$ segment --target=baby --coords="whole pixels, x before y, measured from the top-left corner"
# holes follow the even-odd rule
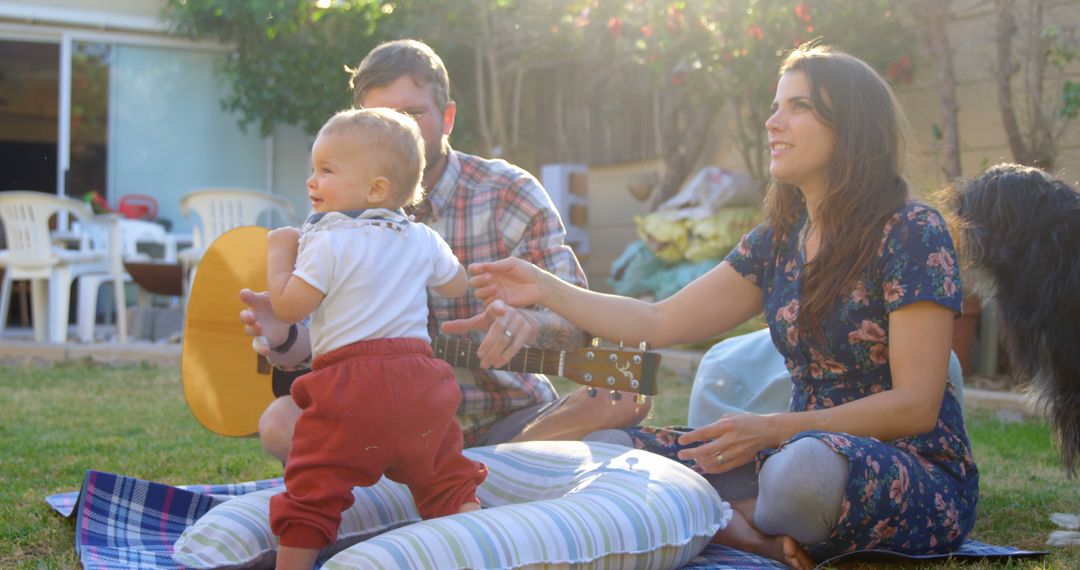
[[[401,208],[419,202],[423,191],[419,184],[424,166],[423,142],[417,124],[410,117],[386,108],[340,111],[321,128],[310,152],[313,172],[306,185],[313,212],[301,231],[287,227],[270,232],[268,250],[268,287],[275,317],[294,324],[311,314],[312,371],[293,383],[291,395],[302,411],[296,426],[285,470],[286,491],[271,498],[271,528],[279,537],[278,568],[311,568],[320,549],[336,541],[342,511],[353,504],[352,486],[371,486],[384,475],[409,487],[421,517],[428,518],[479,509],[475,490],[488,474],[484,465],[462,456],[463,439],[455,415],[461,395],[450,365],[433,357],[428,330],[427,287],[448,298],[464,295],[467,285],[464,269],[441,237],[427,226],[410,221]]]

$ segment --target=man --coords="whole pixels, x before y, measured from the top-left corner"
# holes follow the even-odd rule
[[[511,256],[523,257],[569,282],[585,286],[585,276],[571,250],[564,243],[565,229],[549,197],[537,181],[525,171],[500,160],[488,160],[451,150],[448,141],[456,115],[456,103],[449,98],[449,81],[444,64],[429,46],[414,40],[400,40],[379,45],[354,69],[351,82],[356,107],[387,107],[409,114],[417,121],[424,139],[427,165],[421,182],[426,191],[425,201],[412,212],[417,221],[427,224],[445,238],[464,265]],[[458,416],[467,446],[488,445],[509,441],[552,439],[579,439],[598,429],[635,426],[647,413],[652,402],[638,405],[633,397],[616,400],[588,396],[585,387],[557,401],[554,389],[545,376],[501,371],[454,369],[463,394]],[[550,349],[569,349],[582,346],[583,333],[561,317],[545,310],[516,309],[497,302],[486,307],[471,293],[457,300],[430,295],[429,308],[433,336],[439,332],[482,338],[478,349],[483,367],[499,367],[508,362],[523,346]],[[310,347],[306,326],[288,326],[274,319],[267,294],[243,290],[241,298],[249,307],[240,313],[246,333],[258,339],[259,352],[284,371],[301,369],[309,365]],[[265,450],[285,461],[299,409],[288,395],[273,401],[260,419],[259,432]]]

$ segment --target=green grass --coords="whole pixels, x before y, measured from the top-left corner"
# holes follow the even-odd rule
[[[109,471],[170,484],[234,482],[279,476],[281,466],[262,452],[256,439],[219,437],[199,426],[184,402],[178,369],[145,366],[110,367],[83,363],[66,363],[42,367],[0,367],[0,462],[4,469],[4,483],[0,488],[0,568],[77,568],[73,522],[54,513],[42,500],[49,494],[78,489],[86,469]],[[976,414],[968,424],[983,477],[979,520],[973,539],[1040,550],[1053,525],[1047,517],[1050,512],[1080,512],[1080,486],[1067,480],[1050,445],[1046,424],[1037,422],[1003,424],[991,415]],[[684,424],[691,379],[665,372],[661,380],[661,393],[649,423],[661,425]],[[1012,568],[1080,568],[1080,548],[1054,549],[1050,558]],[[557,383],[561,392],[571,389],[574,385],[564,381]],[[964,567],[996,568],[1000,565],[977,564]],[[934,567],[960,567],[956,563]]]

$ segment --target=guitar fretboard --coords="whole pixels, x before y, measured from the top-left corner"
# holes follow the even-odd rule
[[[563,376],[565,352],[524,347],[504,366],[496,369],[525,373],[534,373]],[[452,366],[473,369],[480,367],[480,359],[476,354],[476,350],[479,344],[467,339],[456,337],[437,337],[432,342],[434,356],[448,362]]]

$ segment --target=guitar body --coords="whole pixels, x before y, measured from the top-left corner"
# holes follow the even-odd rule
[[[252,350],[250,337],[244,333],[238,315],[246,306],[238,299],[241,288],[266,291],[266,262],[268,229],[246,225],[227,232],[210,244],[199,263],[186,308],[182,357],[182,379],[186,400],[195,418],[208,429],[220,435],[238,437],[256,435],[260,415],[278,395],[287,395],[292,373],[272,376],[268,362]],[[660,356],[652,351],[594,347],[564,351],[524,347],[503,369],[517,372],[556,375],[591,388],[590,394],[595,395],[598,390],[609,391],[616,400],[624,391],[641,397],[657,394],[656,379]],[[478,343],[462,338],[438,337],[432,341],[434,355],[457,367],[476,368],[481,360],[475,355]]]
[[[251,348],[251,338],[244,334],[238,315],[246,306],[239,300],[240,289],[247,288],[257,291],[266,290],[267,228],[246,226],[234,229],[222,235],[209,246],[199,262],[187,305],[184,328],[182,356],[182,382],[187,403],[196,419],[209,430],[222,435],[238,437],[256,435],[259,417],[275,398],[269,373],[259,373],[258,356]]]

